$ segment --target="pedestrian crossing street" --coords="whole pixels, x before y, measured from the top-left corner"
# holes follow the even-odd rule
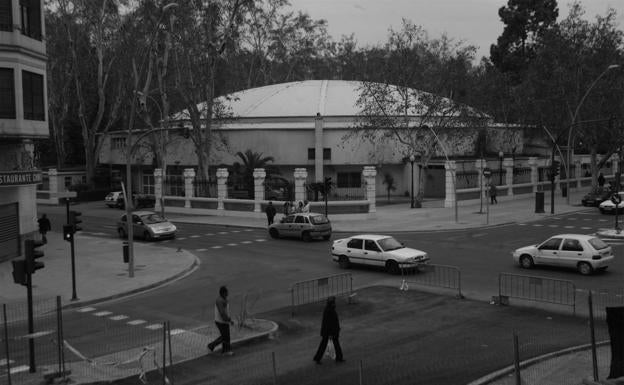
[[[518,223],[519,226],[539,228],[549,228],[560,229],[572,233],[578,233],[595,234],[598,230],[613,229],[615,221],[613,216],[597,218],[593,216],[592,217],[574,216],[569,216],[555,217],[549,218],[553,221],[557,221],[559,223],[530,222],[526,223]],[[624,245],[624,231],[621,237],[599,237],[605,242],[612,245]],[[624,216],[620,222],[624,228]]]

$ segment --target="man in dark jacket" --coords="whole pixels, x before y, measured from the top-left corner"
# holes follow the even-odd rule
[[[265,211],[267,218],[269,227],[274,222],[274,218],[276,214],[276,210],[271,201],[270,200],[265,210]]]
[[[220,343],[222,346],[221,354],[232,356],[233,354],[230,343],[230,325],[234,324],[229,312],[229,304],[227,299],[228,295],[228,287],[222,286],[219,291],[219,296],[215,302],[214,314],[215,318],[215,323],[221,335],[216,339],[208,344],[208,349],[212,352]]]
[[[321,335],[322,339],[313,360],[318,364],[321,364],[321,360],[327,347],[328,341],[331,338],[336,354],[335,361],[339,363],[344,361],[339,339],[340,324],[336,310],[335,297],[331,296],[327,300],[326,306],[324,310],[321,328]]]
[[[46,214],[43,214],[41,218],[38,219],[38,224],[40,235],[41,233],[42,241],[47,244],[47,238],[46,236],[47,232],[51,230],[51,223]]]

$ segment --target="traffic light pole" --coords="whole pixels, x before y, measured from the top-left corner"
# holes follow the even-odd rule
[[[71,258],[72,280],[72,296],[71,301],[75,301],[78,300],[76,288],[76,284],[75,263],[75,255],[74,236],[72,236],[70,244],[71,254]]]
[[[32,288],[32,274],[29,272],[27,272],[27,296],[28,318],[29,349],[29,373],[36,373],[35,354],[34,339],[32,336],[34,333],[34,318],[33,311]]]

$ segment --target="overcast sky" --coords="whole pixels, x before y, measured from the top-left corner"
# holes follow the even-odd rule
[[[385,42],[389,27],[400,28],[402,18],[406,18],[415,24],[423,26],[431,38],[436,38],[445,33],[456,41],[464,41],[468,44],[477,46],[477,60],[484,56],[489,56],[489,48],[496,40],[502,31],[503,25],[498,15],[498,9],[507,4],[507,0],[290,0],[293,9],[307,12],[313,19],[327,19],[329,32],[335,40],[339,40],[340,36],[353,34],[360,46]],[[624,0],[585,0],[581,2],[586,11],[586,18],[594,21],[595,15],[605,15],[608,8],[614,8],[617,12],[618,28],[624,28]],[[559,20],[568,16],[568,1],[559,1]]]

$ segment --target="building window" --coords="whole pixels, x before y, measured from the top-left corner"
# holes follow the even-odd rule
[[[126,146],[126,138],[124,137],[113,137],[111,140],[111,148],[117,150],[124,149]]]
[[[337,172],[337,182],[336,184],[338,188],[344,188],[361,187],[361,173],[357,172]]]
[[[20,14],[22,34],[37,40],[41,40],[41,9],[39,0],[20,0]]]
[[[152,174],[143,174],[142,177],[142,190],[143,194],[155,194],[154,184],[155,184],[154,180],[154,175]]]
[[[323,148],[323,160],[331,160],[331,148]],[[315,149],[313,148],[308,148],[308,160],[314,160],[315,158]]]
[[[65,176],[64,179],[64,187],[68,190],[71,185],[72,187],[72,177],[70,176]]]
[[[44,102],[44,97],[43,92],[44,90],[43,75],[38,74],[26,71],[22,71],[23,97],[24,119],[29,120],[38,120],[45,121]]]
[[[0,31],[6,31],[11,32],[13,23],[12,18],[12,11],[11,0],[0,0]]]
[[[7,119],[15,119],[16,117],[15,101],[14,78],[14,74],[13,69],[7,68],[0,68],[0,118]]]

